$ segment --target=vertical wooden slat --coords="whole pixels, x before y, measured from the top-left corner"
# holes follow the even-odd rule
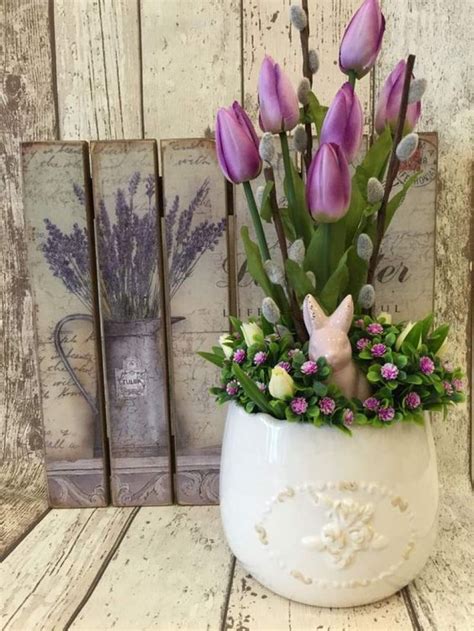
[[[418,125],[419,130],[430,129],[437,130],[439,135],[438,158],[438,182],[436,236],[435,311],[438,321],[451,323],[450,345],[454,361],[466,367],[467,349],[471,342],[468,321],[470,307],[469,282],[469,255],[470,219],[472,211],[470,178],[472,157],[472,138],[468,132],[471,115],[469,111],[469,86],[466,61],[471,55],[469,38],[464,36],[472,29],[473,15],[467,11],[462,0],[454,0],[448,13],[443,0],[409,0],[401,12],[394,3],[384,0],[382,6],[387,20],[385,40],[391,44],[383,47],[376,73],[376,92],[380,89],[387,75],[398,61],[410,52],[417,55],[414,73],[416,77],[425,77],[428,81],[428,87],[422,103],[422,116]],[[462,476],[463,484],[467,485],[469,464],[468,435],[469,420],[466,405],[452,411],[446,423],[438,422],[433,425],[437,439],[441,479],[451,480],[456,473]]]
[[[218,471],[224,409],[217,407],[207,389],[218,382],[219,370],[196,355],[196,351],[207,350],[217,343],[218,336],[228,330],[229,300],[229,267],[227,261],[225,190],[225,182],[217,163],[213,140],[170,140],[162,142],[163,191],[165,203],[165,230],[168,264],[167,269],[171,300],[171,349],[173,409],[173,423],[176,441],[176,490],[178,503],[211,503],[217,501]]]
[[[240,0],[141,0],[141,16],[145,136],[159,138],[182,138],[207,136],[214,127],[215,114],[218,107],[229,104],[241,96],[240,66],[241,49],[240,40]]]
[[[0,459],[3,463],[0,479],[0,501],[9,516],[0,526],[0,555],[46,510],[46,484],[43,469],[41,417],[38,402],[38,386],[32,327],[32,303],[26,265],[26,249],[22,208],[22,190],[20,178],[20,140],[47,139],[56,137],[56,122],[53,92],[52,61],[50,38],[50,20],[47,3],[39,3],[32,0],[14,0],[0,3],[0,83],[2,94],[0,101],[0,178],[2,189],[0,197],[0,272],[1,286],[0,311],[1,333],[0,372],[2,376],[0,388]]]
[[[89,184],[88,148],[85,142],[56,143],[27,143],[22,145],[23,196],[28,252],[28,263],[33,292],[41,394],[50,503],[55,507],[103,506],[108,500],[104,457],[100,370],[98,352],[97,289],[93,258],[92,211]]]
[[[117,505],[152,505],[171,503],[171,489],[166,357],[165,352],[165,315],[162,278],[162,252],[159,211],[157,201],[157,149],[155,140],[98,142],[92,145],[92,166],[98,261],[108,428],[110,442],[112,502]]]
[[[95,139],[142,138],[142,106],[138,3],[132,0],[115,0],[111,2],[104,0],[54,0],[54,10],[60,137],[70,139]]]
[[[244,104],[251,116],[256,120],[258,104],[256,87],[261,63],[265,54],[272,56],[287,72],[296,88],[303,75],[299,33],[290,25],[289,10],[292,0],[266,0],[262,2],[255,0],[243,0],[243,78]],[[360,0],[309,0],[309,18],[310,36],[309,47],[317,50],[320,58],[320,69],[314,78],[313,89],[321,103],[328,105],[338,89],[347,78],[338,68],[338,55],[340,39],[353,13],[360,5]],[[370,76],[357,83],[357,91],[365,112],[370,115]]]

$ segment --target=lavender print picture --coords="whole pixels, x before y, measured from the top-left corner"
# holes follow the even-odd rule
[[[86,187],[89,175],[87,143],[72,142],[68,143],[27,143],[22,146],[22,160],[24,207],[28,238],[28,261],[35,306],[35,318],[46,456],[46,463],[50,503],[59,507],[107,505],[108,497],[103,456],[103,418],[101,400],[101,370],[98,352],[97,286],[95,280],[91,238],[92,214],[91,202]]]
[[[107,418],[110,440],[112,500],[115,505],[151,505],[171,503],[171,489],[165,329],[165,312],[163,306],[162,251],[156,189],[156,145],[154,141],[94,142],[92,149],[93,188],[96,213],[96,232],[104,363]]]
[[[226,199],[225,183],[217,165],[213,140],[163,140],[161,146],[165,224],[171,320],[169,340],[172,395],[172,425],[176,448],[175,494],[179,504],[204,504],[217,503],[220,454],[224,417],[223,411],[213,407],[207,391],[216,377],[215,367],[204,365],[196,353],[211,344],[216,335],[228,331],[229,300],[230,296]]]

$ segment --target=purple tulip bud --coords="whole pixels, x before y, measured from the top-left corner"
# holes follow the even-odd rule
[[[359,100],[350,83],[346,82],[338,91],[327,113],[322,127],[320,140],[321,144],[328,143],[334,143],[339,145],[344,150],[348,162],[352,162],[358,153],[362,139],[363,133],[363,111]]]
[[[219,108],[216,119],[216,144],[218,161],[225,176],[228,180],[236,184],[254,179],[260,173],[262,164],[259,154],[259,141],[254,128],[247,114],[238,103],[234,102],[231,108]]]
[[[405,60],[401,60],[395,67],[386,80],[379,97],[376,112],[375,126],[377,133],[382,134],[387,124],[394,131],[397,123],[401,102],[406,66]],[[421,102],[417,101],[408,105],[404,129],[404,133],[408,133],[412,131],[420,116],[421,112]]]
[[[373,66],[380,50],[385,28],[385,19],[381,11],[378,0],[365,0],[354,15],[346,28],[340,47],[339,56],[339,66],[344,73],[348,74],[352,70],[358,79],[365,76]]]
[[[332,143],[322,144],[313,158],[309,169],[306,187],[306,194],[308,207],[314,219],[327,223],[337,221],[344,216],[348,209],[351,195],[351,178],[347,161],[344,152],[338,145]]]
[[[268,54],[264,59],[260,71],[258,83],[259,105],[260,109],[259,118],[260,126],[264,132],[278,133],[291,130],[296,126],[299,120],[299,108],[297,95],[289,79],[279,66]]]

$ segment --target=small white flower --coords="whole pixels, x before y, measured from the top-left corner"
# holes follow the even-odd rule
[[[274,160],[275,156],[275,148],[273,140],[273,135],[269,132],[265,132],[260,140],[259,149],[259,153],[262,160],[272,164]]]
[[[306,28],[308,23],[307,18],[306,12],[298,5],[292,5],[290,8],[290,20],[292,24],[298,31],[302,31]]]
[[[382,183],[375,177],[371,177],[368,181],[367,186],[367,197],[369,204],[375,204],[379,202],[383,199],[384,193],[384,187]]]
[[[251,322],[241,324],[242,333],[246,344],[249,347],[254,344],[259,342],[263,342],[264,337],[261,329],[255,322]]]
[[[418,78],[420,79],[415,79],[411,81],[408,97],[408,104],[412,104],[421,100],[422,97],[426,90],[427,84],[427,80],[423,78]]]
[[[232,345],[233,341],[231,337],[226,334],[224,334],[219,337],[219,344],[221,347],[223,351],[226,358],[229,359],[232,357],[233,352]]]
[[[396,155],[398,159],[402,162],[407,161],[415,152],[418,146],[419,140],[418,134],[414,133],[410,133],[405,136],[400,142],[397,146],[396,151]]]
[[[289,374],[280,366],[276,366],[272,369],[271,378],[269,384],[269,391],[273,398],[282,400],[293,397],[295,390],[295,385],[293,380]]]
[[[305,248],[304,243],[302,239],[296,239],[291,245],[288,250],[288,258],[296,263],[301,266],[303,264],[305,255]]]
[[[318,54],[315,49],[310,49],[308,52],[308,60],[309,68],[312,74],[316,74],[319,68],[319,58]]]
[[[375,292],[374,287],[370,284],[365,284],[361,289],[358,296],[358,302],[361,307],[365,309],[369,309],[373,306],[375,299]]]
[[[300,82],[298,86],[297,93],[298,98],[299,102],[303,105],[308,105],[308,97],[311,90],[311,85],[308,79],[305,76]]]
[[[357,240],[357,255],[365,261],[369,261],[372,255],[373,251],[373,244],[372,240],[369,235],[365,233],[361,233]]]
[[[272,324],[277,324],[281,316],[279,307],[271,297],[265,297],[262,302],[262,313],[265,319]]]

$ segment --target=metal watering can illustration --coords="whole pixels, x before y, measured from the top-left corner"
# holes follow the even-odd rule
[[[93,440],[93,451],[94,457],[101,457],[103,453],[103,438],[100,409],[99,398],[97,390],[95,396],[88,392],[81,382],[73,367],[70,362],[66,352],[63,347],[62,336],[63,329],[65,325],[74,321],[86,321],[93,324],[93,317],[88,314],[71,314],[58,321],[54,329],[53,335],[54,345],[56,351],[71,379],[89,406],[92,414],[94,431]]]

